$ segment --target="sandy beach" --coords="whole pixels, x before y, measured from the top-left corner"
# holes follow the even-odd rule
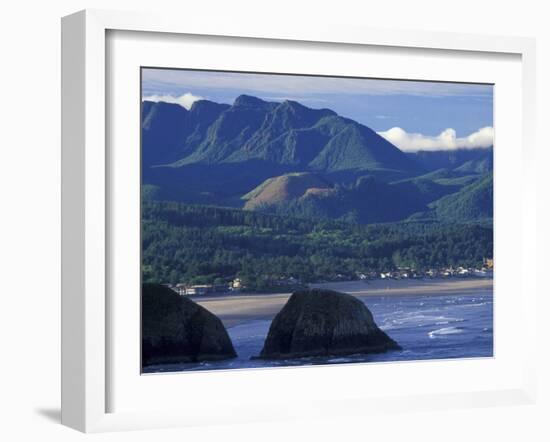
[[[326,288],[351,294],[360,298],[371,296],[395,296],[418,295],[435,296],[464,294],[493,291],[493,278],[477,278],[475,279],[444,279],[422,280],[395,280],[353,281],[318,284],[312,284],[311,287]],[[249,293],[248,294],[192,297],[194,301],[203,306],[218,316],[223,322],[226,327],[231,327],[248,321],[273,318],[280,310],[292,293],[257,294]]]

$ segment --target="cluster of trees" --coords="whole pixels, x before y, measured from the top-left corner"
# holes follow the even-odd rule
[[[315,220],[276,216],[257,212],[207,206],[198,206],[167,202],[144,202],[142,206],[142,269],[144,282],[203,284],[221,284],[239,277],[249,290],[269,290],[274,281],[293,277],[305,283],[356,277],[357,272],[390,271],[399,266],[410,266],[420,270],[451,265],[480,266],[484,257],[492,257],[493,233],[491,224],[447,224],[424,222],[416,222],[368,225],[327,220]]]

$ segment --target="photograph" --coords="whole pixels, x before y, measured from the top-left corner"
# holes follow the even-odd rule
[[[494,357],[493,312],[493,232],[494,84],[259,72],[222,71],[141,66],[140,158],[141,170],[141,374],[268,368]]]

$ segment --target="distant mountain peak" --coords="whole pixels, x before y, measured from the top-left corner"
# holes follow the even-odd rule
[[[256,106],[263,105],[267,104],[267,102],[257,97],[252,96],[250,95],[242,94],[235,99],[233,106]]]
[[[304,112],[315,113],[318,117],[325,116],[337,116],[338,114],[334,111],[330,109],[325,108],[321,109],[317,109],[311,108],[297,101],[287,99],[280,104],[278,109],[282,109],[287,110],[294,113],[306,113]]]
[[[287,107],[293,109],[307,109],[307,107],[300,103],[296,101],[287,99],[281,103],[281,106]]]
[[[311,108],[293,100],[274,102],[244,94],[237,97],[232,105],[216,103],[206,100],[200,100],[194,103],[189,112],[179,106],[180,112],[154,112],[154,105],[150,110],[144,104],[142,146],[145,168],[170,166],[172,176],[170,185],[179,188],[182,180],[177,169],[191,165],[195,168],[207,165],[238,170],[237,176],[252,177],[255,185],[269,177],[290,172],[316,172],[340,175],[339,180],[353,179],[366,171],[401,177],[417,173],[420,168],[417,163],[371,129],[352,120],[338,116],[333,110]],[[150,170],[159,181],[166,181],[161,170]],[[222,188],[228,185],[219,183]]]
[[[194,102],[189,110],[191,111],[203,108],[211,108],[228,107],[228,105],[226,105],[208,100],[204,99],[202,99]]]
[[[142,128],[147,131],[152,127],[150,126],[156,124],[163,127],[167,125],[171,127],[179,125],[181,120],[186,117],[188,110],[178,104],[159,101],[154,101],[144,100],[142,103]]]
[[[206,118],[216,116],[231,106],[227,104],[217,103],[212,101],[206,100],[198,100],[193,103],[189,111],[195,118]]]
[[[187,109],[177,103],[171,103],[164,101],[159,101],[143,100],[142,103],[142,108],[148,110],[153,107],[157,108],[158,109],[171,109],[179,112],[183,111],[187,112]]]

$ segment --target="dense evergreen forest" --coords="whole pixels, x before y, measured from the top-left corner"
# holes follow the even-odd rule
[[[142,258],[143,280],[149,282],[198,284],[224,284],[238,277],[249,290],[268,290],[274,280],[293,277],[304,283],[356,278],[358,273],[390,271],[400,266],[414,267],[419,270],[448,266],[481,266],[483,258],[492,257],[493,245],[493,232],[491,223],[449,224],[425,221],[362,225],[350,222],[318,219],[305,219],[279,216],[245,210],[167,202],[142,202]]]

